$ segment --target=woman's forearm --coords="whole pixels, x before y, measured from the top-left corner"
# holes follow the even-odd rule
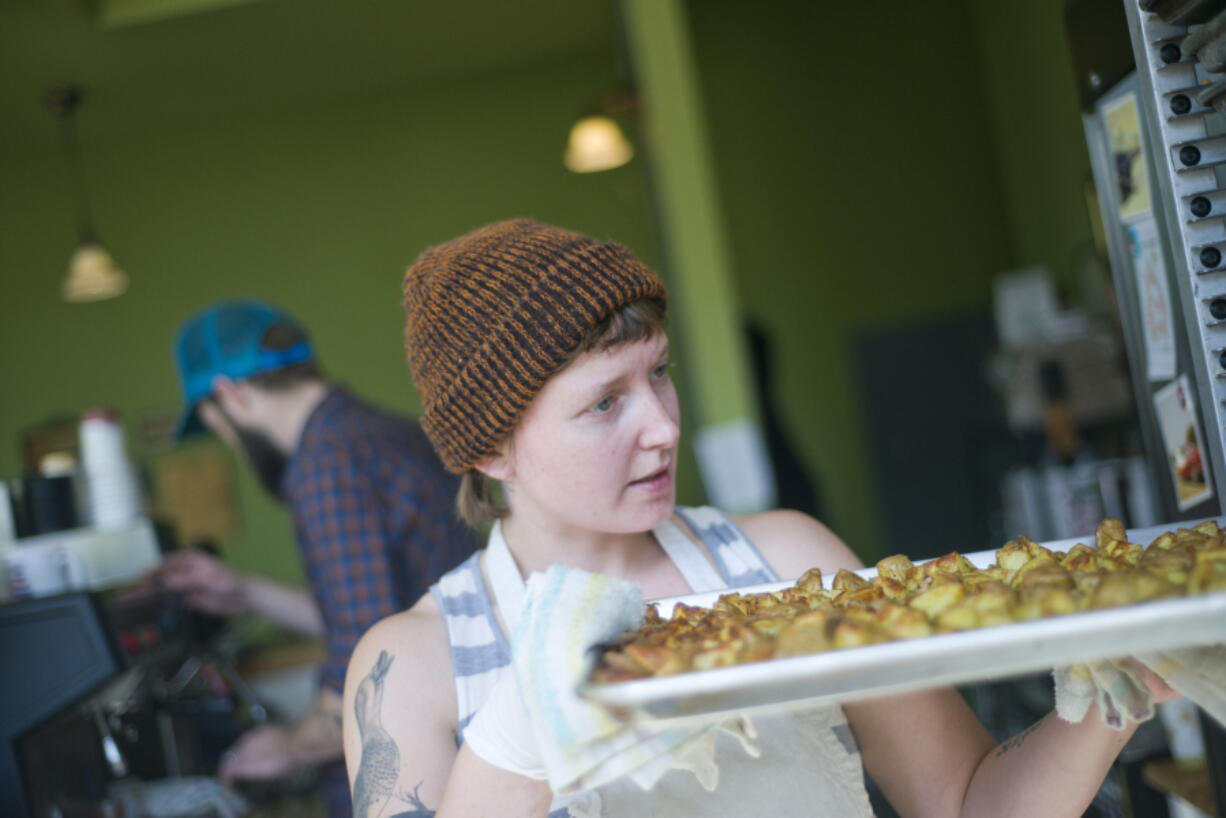
[[[977,767],[967,789],[962,812],[966,816],[1052,816],[1081,816],[1094,797],[1115,759],[1136,729],[1134,725],[1118,731],[1105,725],[1095,704],[1080,723],[1065,722],[1053,712],[1031,726],[989,751]]]
[[[465,744],[460,749],[452,769],[440,808],[435,814],[437,818],[543,818],[548,814],[552,796],[548,782],[519,775],[488,763],[475,753]]]

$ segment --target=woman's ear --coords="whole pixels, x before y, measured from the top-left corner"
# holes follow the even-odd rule
[[[509,446],[504,444],[497,450],[483,457],[474,464],[475,469],[493,480],[505,481],[514,476],[513,458],[509,454]]]

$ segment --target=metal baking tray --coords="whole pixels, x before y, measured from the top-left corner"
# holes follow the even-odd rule
[[[630,718],[675,721],[717,713],[855,701],[939,686],[1003,678],[1084,662],[1121,657],[1146,651],[1226,642],[1226,591],[953,633],[619,683],[581,685],[578,692],[587,699],[624,710]],[[709,608],[722,593],[771,591],[789,587],[793,582],[781,582],[657,600],[661,616],[669,617],[677,601]],[[1194,526],[1199,520],[1128,531],[1130,542],[1146,545],[1165,531]],[[981,569],[995,562],[994,550],[963,555]],[[1078,542],[1094,543],[1092,537],[1043,543],[1052,551],[1067,551]],[[867,578],[877,575],[874,567],[855,572]],[[1226,525],[1226,518],[1217,518],[1218,525]]]

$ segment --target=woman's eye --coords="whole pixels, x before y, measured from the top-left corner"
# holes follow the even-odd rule
[[[607,412],[613,407],[614,399],[613,395],[610,395],[603,398],[591,407],[592,411],[599,413]]]
[[[653,369],[651,374],[654,379],[661,379],[667,376],[669,370],[674,364],[667,362],[658,365],[657,367]]]

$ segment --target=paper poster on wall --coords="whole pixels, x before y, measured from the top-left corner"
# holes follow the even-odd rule
[[[1147,373],[1149,381],[1164,381],[1174,377],[1176,373],[1174,323],[1168,278],[1157,227],[1152,218],[1146,218],[1124,227],[1135,277],[1141,321],[1144,335]]]
[[[1154,393],[1154,405],[1162,433],[1167,462],[1173,482],[1179,510],[1186,510],[1209,498],[1213,494],[1210,478],[1205,461],[1205,450],[1193,394],[1189,387],[1186,375],[1181,375],[1166,386]]]
[[[1109,149],[1118,188],[1117,193],[1120,220],[1130,221],[1150,212],[1150,190],[1136,95],[1130,92],[1103,106],[1102,115],[1107,135]]]

